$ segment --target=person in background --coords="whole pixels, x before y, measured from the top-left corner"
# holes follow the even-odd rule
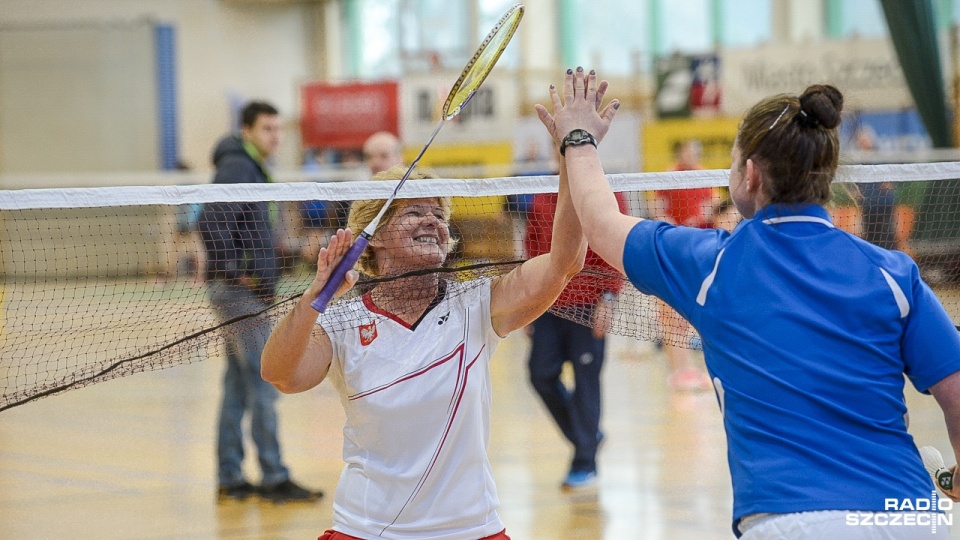
[[[869,242],[886,249],[897,249],[895,198],[895,188],[893,182],[858,183],[861,198],[861,229],[862,237]],[[857,149],[863,153],[870,153],[875,151],[875,140],[876,136],[873,130],[867,126],[863,126],[856,132],[856,139]]]
[[[745,540],[842,538],[846,540],[948,538],[948,527],[931,528],[939,519],[935,488],[908,430],[904,386],[908,378],[919,392],[932,394],[941,408],[955,459],[960,458],[960,335],[935,294],[921,278],[916,263],[902,252],[885,250],[834,226],[826,209],[839,158],[838,132],[844,96],[832,85],[812,85],[799,95],[779,94],[763,99],[748,110],[739,126],[731,157],[729,192],[744,220],[733,231],[697,229],[623,215],[608,184],[595,148],[584,144],[568,147],[565,160],[572,200],[591,247],[643,292],[661,297],[692,322],[702,337],[706,360],[723,418],[733,490],[733,532]],[[565,84],[579,96],[562,104],[552,91],[554,114],[538,104],[538,114],[556,142],[564,143],[576,132],[607,132],[612,116],[596,114],[596,75],[568,72]],[[960,468],[952,468],[954,489],[942,493],[960,502]]]
[[[326,201],[315,200],[313,201],[305,201],[300,204],[300,214],[302,227],[306,229],[322,229],[330,226],[328,214],[330,204]],[[301,171],[308,174],[320,173],[329,167],[329,150],[306,148],[303,153]],[[308,261],[315,260],[316,250],[311,257],[307,257]]]
[[[305,488],[292,481],[281,455],[275,404],[280,392],[260,377],[261,355],[271,328],[267,315],[260,314],[230,327],[227,337],[227,360],[217,434],[218,500],[243,499],[255,494],[275,502],[316,500],[323,494]],[[198,220],[198,227],[207,252],[206,275],[209,299],[223,322],[256,314],[273,303],[281,270],[277,242],[266,202],[205,203]],[[265,161],[275,154],[280,144],[281,122],[277,109],[267,102],[253,101],[242,109],[240,132],[222,138],[213,150],[214,184],[266,183],[271,180]],[[250,434],[255,445],[262,477],[259,487],[252,484],[243,476],[244,443],[243,418],[250,414]]]
[[[521,260],[528,256],[525,252],[525,239],[527,235],[528,220],[534,198],[534,194],[507,194],[504,199],[503,209],[498,219],[508,224],[512,231],[513,256],[515,260]],[[540,144],[537,139],[531,138],[526,141],[523,153],[516,159],[514,175],[519,177],[526,176],[544,176],[557,174],[557,165],[555,160],[542,157]]]
[[[370,170],[371,175],[375,175],[394,166],[403,165],[402,147],[398,138],[392,133],[385,131],[381,131],[373,134],[367,138],[363,145],[362,150],[363,160]]]
[[[403,165],[402,146],[398,138],[390,132],[380,131],[369,136],[363,144],[361,153],[362,161],[368,168],[371,176],[375,175],[394,166]],[[330,201],[325,204],[325,215],[324,224],[321,229],[314,220],[312,232],[302,252],[303,259],[311,267],[316,264],[317,258],[321,244],[321,237],[333,232],[337,228],[342,228],[346,226],[351,201]],[[342,155],[341,167],[355,166],[356,151],[344,151]]]
[[[330,201],[314,200],[302,202],[299,206],[301,231],[301,237],[299,249],[302,260],[308,267],[312,267],[316,262],[316,258],[323,240],[336,226],[334,214],[338,203]],[[331,156],[335,154],[334,150],[309,148],[304,151],[302,171],[310,174],[319,173],[331,166]]]
[[[716,200],[714,189],[709,187],[669,190],[660,190],[655,193],[655,200],[652,206],[653,218],[673,224],[699,228],[708,228],[712,226],[712,219],[711,212]],[[704,169],[701,163],[702,146],[699,140],[693,139],[677,141],[674,146],[675,163],[671,171],[687,171]]]
[[[583,272],[573,278],[549,311],[537,318],[532,324],[531,345],[528,364],[531,383],[564,436],[574,447],[572,462],[561,488],[569,491],[593,487],[597,479],[597,450],[604,437],[600,429],[601,411],[601,371],[604,362],[606,335],[610,325],[617,296],[622,287],[622,276],[595,253],[588,249]],[[525,245],[528,257],[534,257],[550,251],[553,223],[558,197],[556,193],[535,194],[529,211]],[[561,379],[562,368],[569,361],[574,379],[573,388],[568,388]],[[627,210],[625,201],[619,192],[617,196],[621,211]],[[591,321],[589,327],[574,321]]]
[[[692,349],[690,339],[695,343],[697,338],[691,335],[690,325],[663,301],[657,300],[662,332],[662,350],[667,358],[670,372],[667,381],[671,389],[683,391],[698,391],[712,388],[709,378],[699,367],[699,362]],[[712,208],[715,202],[714,190],[709,187],[672,190],[662,190],[655,193],[652,217],[672,224],[700,228],[709,228],[713,226]],[[703,170],[701,163],[702,146],[698,140],[692,139],[677,142],[674,147],[676,162],[672,170],[676,171]],[[689,346],[683,346],[672,343],[670,339],[679,339]]]

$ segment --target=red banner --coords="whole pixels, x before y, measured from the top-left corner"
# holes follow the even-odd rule
[[[360,149],[367,138],[374,133],[384,130],[399,135],[399,92],[398,83],[394,81],[372,83],[335,83],[317,82],[304,84],[301,88],[301,133],[303,146],[315,148]]]

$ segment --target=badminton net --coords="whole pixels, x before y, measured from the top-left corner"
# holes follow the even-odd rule
[[[0,411],[49,395],[127,375],[222,356],[226,342],[251,328],[252,316],[224,319],[209,301],[210,280],[230,280],[242,275],[264,305],[256,315],[274,322],[288,312],[314,277],[317,252],[331,232],[344,225],[350,201],[387,198],[394,182],[350,181],[345,182],[0,190]],[[836,224],[875,243],[911,253],[957,325],[960,318],[960,163],[923,164],[843,166],[838,175],[831,210]],[[426,271],[451,286],[447,291],[462,291],[507,272],[536,252],[546,250],[557,184],[556,175],[477,179],[431,179],[408,182],[400,198],[450,198],[452,215],[446,216],[456,242],[443,266]],[[701,227],[732,227],[737,217],[726,202],[727,170],[608,175],[624,212],[638,217],[676,218]],[[615,293],[612,334],[694,348],[698,341],[688,326],[667,323],[656,300],[637,291],[621,275],[593,257],[551,311],[582,324],[590,324],[591,306],[604,292]],[[379,284],[412,277],[409,271],[364,275],[353,291],[330,306],[337,311]],[[232,254],[223,253],[223,240],[205,249],[203,228],[229,219],[241,224],[230,232]],[[359,327],[367,321],[342,319]]]

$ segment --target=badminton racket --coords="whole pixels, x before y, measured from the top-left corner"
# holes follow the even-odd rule
[[[941,453],[935,448],[931,446],[924,446],[919,449],[920,454],[924,465],[938,487],[945,491],[951,491],[953,488],[953,473],[946,467]]]
[[[523,15],[524,7],[518,3],[505,13],[487,35],[466,65],[450,91],[444,103],[440,120],[426,142],[376,216],[357,237],[351,247],[332,273],[316,299],[311,302],[311,306],[319,312],[323,313],[348,272],[355,264],[369,243],[387,209],[446,121],[452,119],[460,113],[487,77],[513,36]]]

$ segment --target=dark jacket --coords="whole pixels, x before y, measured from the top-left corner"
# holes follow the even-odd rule
[[[209,203],[204,205],[198,221],[198,228],[203,239],[207,254],[206,276],[208,280],[239,280],[244,274],[254,280],[254,293],[268,301],[275,295],[281,269],[275,235],[269,216],[269,204],[265,202],[244,202],[240,203]],[[213,184],[235,183],[267,183],[267,176],[260,164],[244,149],[240,136],[230,135],[221,140],[214,150],[213,161],[216,169]]]

